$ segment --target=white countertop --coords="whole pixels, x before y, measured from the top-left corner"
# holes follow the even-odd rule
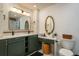
[[[38,36],[40,38],[51,40],[54,40],[59,41],[59,39],[50,37]]]
[[[0,36],[0,40],[4,39],[8,39],[13,38],[22,37],[34,35],[37,35],[37,33],[33,33],[27,34],[28,33],[24,34],[20,34],[10,35],[4,36]],[[60,41],[56,38],[46,37],[42,36],[38,36],[38,38],[48,39],[51,40],[55,40]]]
[[[28,34],[23,34],[15,35],[17,34],[13,35],[9,35],[5,36],[0,36],[0,40],[5,39],[15,38],[18,37],[22,37],[34,35],[38,35],[35,33],[32,33]]]

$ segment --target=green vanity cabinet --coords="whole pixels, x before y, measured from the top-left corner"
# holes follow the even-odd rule
[[[7,52],[8,56],[21,56],[25,54],[25,38],[24,37],[20,37],[18,38],[8,39],[7,44],[8,44],[7,46],[7,50],[8,54]]]
[[[7,40],[0,40],[0,56],[7,56]]]
[[[35,51],[40,49],[40,44],[39,43],[38,36],[36,35],[31,35],[33,36],[29,36],[28,39],[28,51],[31,52]]]
[[[38,37],[38,35],[29,35],[31,36],[21,37],[17,37],[13,38],[5,39],[0,40],[0,56],[22,56],[27,55],[31,53],[40,49],[41,49],[40,43]]]

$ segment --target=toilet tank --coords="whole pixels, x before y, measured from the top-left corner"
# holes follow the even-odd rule
[[[73,49],[74,44],[74,40],[62,40],[61,43],[62,47],[70,50]]]

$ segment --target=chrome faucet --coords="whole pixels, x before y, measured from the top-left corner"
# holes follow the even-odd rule
[[[12,29],[12,35],[14,35],[14,31]]]

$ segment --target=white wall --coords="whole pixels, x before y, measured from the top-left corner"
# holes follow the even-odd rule
[[[0,12],[2,11],[2,13],[0,13],[0,33],[1,34],[5,31],[9,30],[8,26],[8,22],[9,18],[8,15],[8,11],[9,11],[12,6],[13,8],[13,4],[12,4],[2,3],[4,4],[0,4]],[[5,15],[5,20],[3,16],[3,15]]]
[[[2,11],[2,13],[0,13],[0,15],[0,35],[3,31],[8,30],[8,14],[7,16],[8,12],[7,14],[8,8],[7,9],[8,5],[6,4],[0,4],[0,12]],[[5,20],[4,18],[3,14],[4,16],[5,14]],[[5,8],[5,6],[6,6],[6,7]]]
[[[34,9],[33,12],[33,14],[32,25],[31,25],[34,32],[37,33],[38,33],[38,25],[39,17],[38,19],[39,14],[39,10],[38,9]]]
[[[53,17],[55,22],[55,33],[56,31],[60,39],[63,37],[61,37],[63,33],[66,34],[72,34],[73,35],[73,39],[75,39],[76,40],[75,53],[79,52],[79,4],[68,4],[64,3],[66,4],[62,3],[64,4],[53,4],[53,5],[43,9],[44,10],[40,10],[39,19],[39,33],[45,33],[45,27],[44,26],[46,17],[49,15]]]

